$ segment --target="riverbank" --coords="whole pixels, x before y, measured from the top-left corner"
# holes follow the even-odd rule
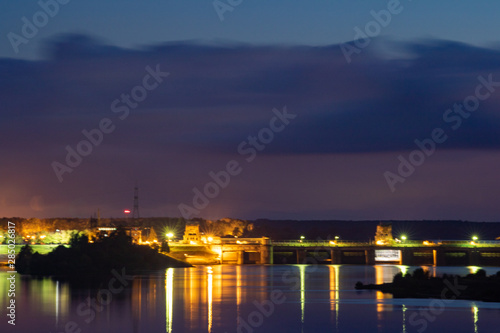
[[[131,239],[123,231],[119,230],[108,237],[97,240],[93,243],[89,243],[87,236],[81,236],[75,235],[70,242],[70,247],[59,246],[49,253],[45,254],[36,253],[30,246],[23,247],[16,258],[16,269],[19,273],[42,277],[47,276],[62,280],[68,280],[74,282],[98,282],[107,279],[113,272],[126,270],[128,274],[132,274],[173,267],[191,267],[190,264],[170,257],[149,246],[132,244]]]

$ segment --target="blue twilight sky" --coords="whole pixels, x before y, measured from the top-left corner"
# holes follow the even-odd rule
[[[44,16],[38,1],[1,1],[0,7],[0,216],[46,217],[69,216],[86,217],[100,209],[102,216],[120,217],[125,208],[131,209],[134,183],[139,183],[141,216],[181,216],[187,206],[192,215],[206,218],[341,219],[462,219],[481,221],[499,221],[500,184],[500,37],[500,1],[402,0],[391,18],[370,41],[356,40],[356,28],[364,30],[375,22],[371,12],[384,11],[396,1],[283,1],[242,0],[239,5],[224,13],[222,22],[211,0],[119,1],[70,0],[52,17]],[[230,161],[237,161],[241,169],[221,188],[213,190],[213,174],[225,169]],[[49,19],[35,32],[23,29],[25,17],[28,21]],[[277,127],[274,118],[286,108],[292,118],[284,118],[285,128]],[[107,133],[88,138],[99,126],[113,128]],[[260,133],[266,145],[250,143]],[[69,157],[69,151],[78,149],[84,157]],[[16,33],[17,42],[17,53],[10,42]],[[197,191],[202,191],[210,198],[200,199]],[[429,139],[435,137],[438,142],[429,148]],[[42,4],[54,4],[55,0],[41,0]],[[88,154],[88,140],[95,141]],[[402,165],[411,159],[416,166]],[[347,60],[344,50],[352,51]]]
[[[119,0],[101,1],[97,0],[73,1],[61,6],[59,13],[48,22],[28,44],[21,46],[19,54],[15,54],[6,36],[9,32],[20,33],[23,24],[21,17],[31,18],[41,8],[36,1],[1,1],[0,6],[0,22],[1,32],[0,57],[32,58],[41,56],[45,40],[61,33],[78,33],[98,36],[117,46],[135,47],[171,41],[190,40],[212,40],[216,39],[263,44],[329,45],[352,40],[355,34],[353,28],[357,26],[362,27],[372,19],[369,11],[386,9],[389,1],[347,0],[272,0],[244,0],[231,11],[224,12],[224,21],[220,21],[211,0]],[[464,0],[460,1],[452,0],[400,0],[402,12],[394,16],[389,25],[380,34],[398,39],[433,38],[460,41],[477,45],[486,45],[498,43],[496,35],[500,28],[498,17],[500,2],[493,0]]]

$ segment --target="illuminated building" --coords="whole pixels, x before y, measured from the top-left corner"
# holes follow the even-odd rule
[[[375,243],[378,245],[387,245],[392,243],[393,242],[392,229],[392,224],[390,223],[384,223],[380,222],[377,226],[375,237]]]
[[[195,244],[200,243],[201,239],[199,224],[198,222],[187,222],[186,224],[185,231],[183,237],[183,242],[189,244]]]

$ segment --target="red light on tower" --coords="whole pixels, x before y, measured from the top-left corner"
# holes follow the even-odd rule
[[[124,211],[125,214],[129,214],[132,212],[130,210],[126,209]]]

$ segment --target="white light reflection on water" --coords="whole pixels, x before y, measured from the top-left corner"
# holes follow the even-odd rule
[[[477,333],[479,332],[478,329],[479,311],[479,308],[477,306],[473,306],[472,309],[473,314],[474,328],[474,332]]]
[[[272,266],[245,265],[241,266],[222,265],[172,269],[136,277],[132,288],[113,298],[104,315],[97,311],[91,325],[96,328],[95,333],[108,332],[112,333],[155,332],[177,333],[186,332],[207,332],[212,333],[237,332],[239,316],[248,323],[258,311],[264,319],[262,326],[255,328],[255,332],[318,332],[320,327],[330,332],[414,332],[416,327],[411,326],[411,315],[430,305],[428,299],[394,299],[387,295],[380,296],[374,291],[358,291],[353,288],[357,280],[366,283],[389,282],[394,274],[404,270],[412,273],[419,266],[403,267],[392,265],[365,266],[345,265],[329,265],[312,267],[307,265],[293,266],[278,265]],[[19,332],[36,332],[36,327],[48,331],[54,327],[54,321],[58,321],[57,331],[62,331],[67,322],[74,321],[84,328],[87,324],[75,309],[90,295],[95,295],[97,290],[84,291],[70,288],[64,283],[48,279],[40,280],[25,278],[22,283],[26,292],[17,299],[19,306],[33,320],[20,322]],[[496,329],[500,304],[460,300],[456,300],[446,305],[444,311],[429,325],[428,333],[438,332],[445,325],[455,332],[486,332]],[[271,299],[272,292],[278,290],[284,291],[284,302],[275,304],[272,315],[268,316],[256,304],[254,300],[261,304]],[[436,267],[436,274],[469,274],[470,268],[464,267]],[[488,275],[494,274],[500,268],[484,267]],[[294,272],[293,279],[283,280],[284,272]],[[143,312],[143,316],[135,324],[132,314]],[[0,280],[0,294],[7,286]],[[6,281],[6,274],[0,272],[0,278]],[[154,310],[165,310],[165,317]]]
[[[166,271],[165,285],[166,303],[166,331],[167,333],[171,333],[172,331],[173,313],[173,283],[174,269],[169,267]]]
[[[402,310],[403,316],[402,314],[403,320],[403,324],[402,333],[406,333],[407,332],[406,327],[406,314],[407,308],[405,304],[403,304],[402,306]]]
[[[299,265],[300,279],[300,294],[301,314],[301,320],[302,324],[304,323],[305,315],[305,271],[307,266],[305,265]]]

